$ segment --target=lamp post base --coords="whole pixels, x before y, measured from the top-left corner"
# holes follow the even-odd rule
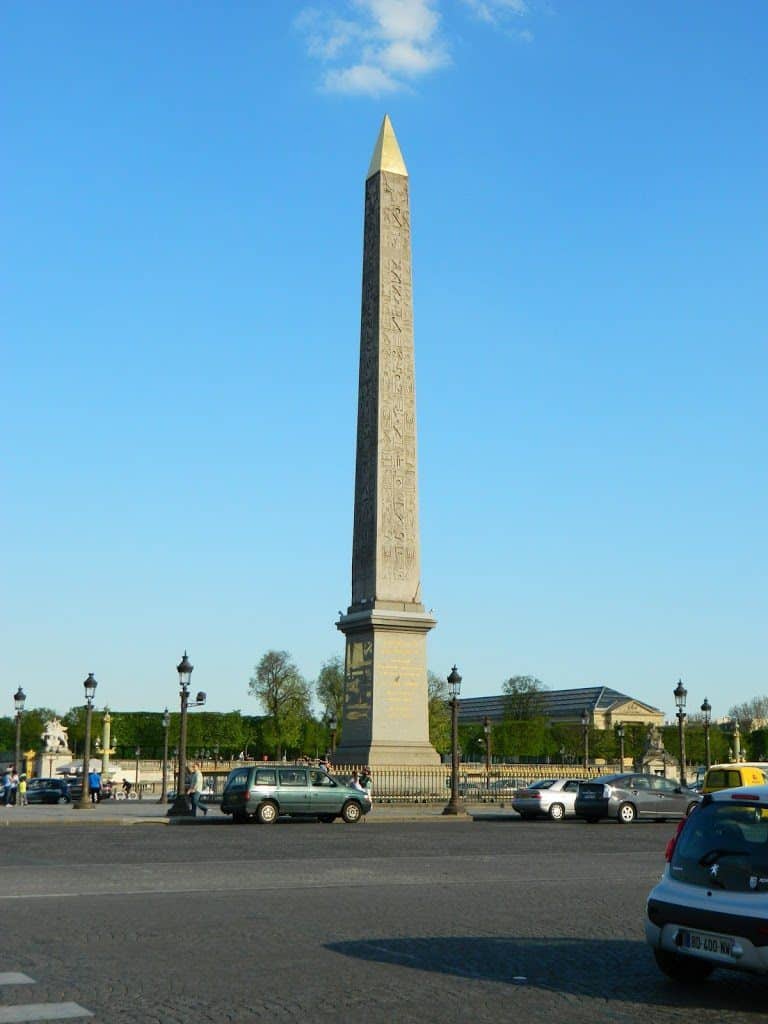
[[[442,812],[442,815],[449,815],[456,816],[466,814],[466,808],[462,800],[456,801],[450,800],[446,805]]]
[[[186,797],[181,796],[177,796],[166,813],[167,817],[186,816],[190,817],[194,816]]]

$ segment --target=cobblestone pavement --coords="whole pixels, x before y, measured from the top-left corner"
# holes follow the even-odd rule
[[[0,1021],[4,1010],[27,1003],[76,1004],[105,1024],[303,1022],[487,1024],[508,1020],[588,1024],[753,1024],[763,1020],[768,981],[719,972],[697,989],[680,989],[659,975],[642,937],[643,899],[661,871],[664,845],[675,825],[496,822],[449,821],[440,826],[428,820],[354,825],[309,823],[175,828],[103,826],[9,828],[0,833],[3,868],[0,907],[4,953],[1,970],[34,978],[34,999],[25,985],[0,985]]]

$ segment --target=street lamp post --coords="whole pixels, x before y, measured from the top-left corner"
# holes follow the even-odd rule
[[[674,692],[674,696],[677,707],[676,716],[678,720],[678,725],[680,756],[680,786],[686,786],[686,763],[685,740],[685,724],[686,714],[685,710],[687,695],[687,691],[683,685],[680,678]]]
[[[193,816],[186,798],[186,755],[187,733],[187,716],[189,708],[201,706],[205,703],[206,695],[203,691],[197,693],[195,701],[190,701],[190,684],[193,667],[185,651],[183,657],[176,670],[179,676],[181,716],[178,755],[178,765],[175,800],[167,812],[168,816]]]
[[[135,748],[135,781],[134,779],[135,790],[138,798],[141,799],[141,792],[139,786],[139,778],[140,764],[139,764],[141,753],[141,748],[137,745]]]
[[[167,794],[168,776],[168,758],[169,736],[169,729],[171,717],[167,707],[166,706],[161,720],[164,732],[162,771],[161,795],[158,803],[167,804],[168,800]]]
[[[462,678],[454,665],[447,679],[451,710],[452,730],[451,790],[451,795],[449,801],[443,811],[443,815],[457,815],[465,812],[459,797],[458,786],[459,753],[458,738],[458,699],[460,692]]]
[[[624,748],[625,736],[625,729],[623,723],[619,723],[616,729],[616,733],[620,746],[620,770],[623,775],[624,769],[625,747]]]
[[[587,708],[584,708],[581,715],[581,720],[583,735],[584,761],[583,768],[587,771],[589,763],[589,713]]]
[[[330,734],[331,751],[332,755],[335,754],[336,746],[336,740],[338,724],[337,718],[335,714],[331,714],[328,723]]]
[[[21,764],[21,726],[26,698],[27,697],[20,685],[14,696],[14,701],[16,725],[15,742],[15,767],[17,774],[21,775],[24,770]]]
[[[485,741],[485,756],[486,778],[486,788],[490,790],[491,755],[491,726],[489,716],[485,715],[483,721],[483,729]]]
[[[93,674],[90,672],[83,684],[85,692],[85,707],[86,715],[84,745],[82,767],[82,790],[79,802],[73,806],[79,809],[85,809],[95,806],[90,800],[88,779],[89,775],[91,738],[91,727],[94,697],[97,684]]]
[[[706,696],[700,708],[703,718],[705,753],[705,764],[707,771],[711,766],[710,735],[711,711],[711,705]]]

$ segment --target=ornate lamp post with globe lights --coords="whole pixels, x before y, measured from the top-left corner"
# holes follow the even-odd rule
[[[486,788],[490,790],[491,754],[491,726],[489,716],[485,714],[483,721],[483,728],[485,747]]]
[[[705,753],[705,764],[707,771],[711,766],[710,735],[711,711],[711,705],[706,696],[700,708],[703,718]]]
[[[15,769],[19,775],[25,770],[21,764],[21,727],[25,704],[26,696],[20,685],[14,696],[14,701],[16,725],[15,740]]]
[[[94,697],[97,684],[93,673],[89,673],[83,684],[85,692],[85,707],[86,715],[84,745],[82,767],[82,789],[80,800],[72,806],[79,809],[87,809],[96,806],[90,801],[88,780],[90,771],[91,729]]]
[[[581,721],[583,733],[584,762],[583,765],[585,770],[588,769],[589,761],[589,713],[587,708],[584,708],[581,714]]]
[[[625,741],[625,729],[623,723],[619,723],[616,729],[616,735],[619,741],[620,747],[620,772],[624,774],[624,767],[625,749],[624,745]]]
[[[178,766],[175,797],[174,802],[167,812],[168,816],[193,816],[186,797],[186,755],[187,733],[187,716],[189,708],[202,706],[206,700],[206,694],[202,691],[197,693],[195,700],[190,701],[190,684],[193,667],[185,651],[182,659],[176,669],[179,675],[181,716],[178,755]]]
[[[678,720],[679,745],[680,749],[680,786],[686,786],[686,762],[685,739],[685,728],[687,691],[683,685],[680,678],[676,687],[673,692],[677,709],[676,716]]]
[[[168,759],[169,731],[171,716],[166,706],[161,720],[164,732],[164,741],[163,750],[161,795],[158,803],[164,804],[168,803],[167,789],[168,781]]]
[[[459,752],[458,737],[458,699],[460,692],[462,678],[457,669],[454,665],[447,679],[451,710],[452,730],[451,790],[451,795],[449,801],[443,811],[443,815],[457,815],[465,812],[459,796],[458,787]]]

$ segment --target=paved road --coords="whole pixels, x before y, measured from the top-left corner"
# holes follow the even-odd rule
[[[661,870],[664,843],[674,826],[652,823],[623,827],[615,824],[431,821],[352,825],[304,823],[236,827],[212,821],[181,829],[146,825],[7,828],[0,832],[2,961],[0,980],[0,1021],[91,1018],[106,1024],[300,1022],[498,1024],[502,1021],[643,1024],[745,1024],[763,1020],[768,982],[720,972],[696,990],[680,990],[659,975],[641,936],[644,897]],[[53,1006],[50,1017],[23,1016],[25,1005]],[[29,981],[2,980],[22,973]]]

